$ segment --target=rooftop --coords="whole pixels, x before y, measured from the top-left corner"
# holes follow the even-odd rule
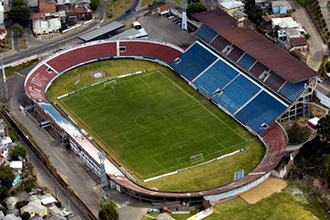
[[[193,16],[198,20],[214,30],[220,35],[256,59],[261,63],[281,77],[289,82],[293,83],[309,79],[318,75],[317,73],[308,67],[308,66],[291,55],[283,49],[278,47],[257,32],[246,28],[240,28],[236,26],[236,20],[220,9],[199,13]]]
[[[245,4],[240,1],[232,0],[229,1],[225,1],[220,3],[221,6],[227,10],[235,9],[236,8],[243,7],[244,5]]]
[[[96,38],[106,34],[113,31],[117,30],[125,26],[121,23],[117,21],[113,21],[113,22],[107,24],[91,31],[85,34],[79,36],[78,38],[79,38],[84,41],[90,41]]]
[[[286,28],[298,28],[300,27],[299,24],[290,17],[284,17],[282,18],[273,18],[271,19],[274,26],[278,26],[283,29]]]

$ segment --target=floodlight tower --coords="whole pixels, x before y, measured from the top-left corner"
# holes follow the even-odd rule
[[[181,27],[184,32],[182,35],[182,43],[184,47],[187,46],[187,15],[186,11],[187,7],[187,0],[182,0],[182,18]]]
[[[7,101],[9,97],[8,88],[6,80],[5,71],[3,63],[3,55],[2,52],[0,55],[0,59],[2,71],[3,80],[0,83],[0,97],[3,101]]]
[[[186,12],[187,6],[187,0],[182,0],[182,19],[181,26],[183,30],[187,30],[187,16]]]
[[[98,153],[98,155],[100,162],[100,173],[101,185],[106,184],[107,184],[107,176],[104,163],[105,158],[105,154],[104,151],[102,151]]]

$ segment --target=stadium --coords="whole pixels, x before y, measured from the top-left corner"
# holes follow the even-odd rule
[[[288,144],[288,137],[280,122],[303,115],[308,114],[308,108],[316,82],[317,74],[295,58],[266,40],[256,32],[249,29],[238,27],[236,20],[219,10],[215,10],[196,15],[196,19],[203,23],[196,33],[200,39],[185,50],[165,42],[142,40],[97,41],[84,44],[58,52],[37,64],[30,72],[25,82],[25,90],[29,98],[34,101],[35,108],[42,114],[45,120],[49,120],[52,126],[63,140],[69,142],[69,146],[97,175],[101,176],[102,170],[106,171],[111,187],[142,200],[154,202],[174,201],[189,202],[201,202],[203,198],[210,201],[216,201],[234,196],[251,188],[261,183],[271,175],[276,175],[275,169],[285,154],[284,151]],[[110,59],[130,59],[143,60],[155,62],[174,71],[195,90],[199,92],[205,99],[211,102],[251,133],[262,141],[265,147],[265,154],[258,166],[242,178],[228,184],[204,190],[187,192],[169,192],[143,187],[135,182],[130,173],[109,159],[105,158],[103,167],[99,165],[99,147],[86,131],[77,127],[73,119],[48,100],[45,94],[48,88],[63,74],[71,70],[84,65]],[[59,97],[64,99],[81,91],[77,90]],[[221,19],[222,23],[214,22]]]

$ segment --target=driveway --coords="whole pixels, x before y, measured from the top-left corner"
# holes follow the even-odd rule
[[[318,70],[322,62],[323,56],[327,54],[328,53],[328,49],[327,45],[325,45],[318,31],[313,22],[306,11],[305,8],[300,5],[295,1],[297,0],[288,0],[288,2],[291,6],[291,7],[296,9],[296,21],[302,25],[310,35],[311,36],[309,40],[311,57],[309,62],[307,63],[310,68],[316,71]]]

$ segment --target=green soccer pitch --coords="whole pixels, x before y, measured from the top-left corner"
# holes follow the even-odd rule
[[[188,179],[184,175],[189,175],[190,182],[194,182],[191,188],[186,185],[184,190],[194,190],[212,187],[232,181],[234,171],[245,169],[248,173],[259,163],[262,158],[264,150],[260,141],[235,121],[203,97],[172,72],[162,67],[141,74],[119,78],[112,82],[103,83],[80,91],[56,101],[60,107],[78,123],[79,127],[84,128],[109,155],[123,166],[138,179],[139,183],[148,187],[155,187],[166,190],[182,190],[182,186],[175,185],[169,186],[165,179],[172,179],[172,183],[184,182]],[[244,147],[248,150],[196,168],[190,169],[179,174],[144,183],[142,180],[196,165],[233,152]],[[202,153],[202,157],[198,156],[197,161],[192,161],[191,157]],[[213,181],[215,173],[225,176]],[[71,82],[77,81],[77,77],[73,75]],[[83,70],[78,73],[83,81]],[[204,184],[209,177],[211,185]],[[62,80],[63,85],[71,80]],[[59,88],[61,83],[57,82],[55,87]],[[90,75],[90,70],[86,70]],[[76,83],[71,83],[76,87]],[[53,85],[50,90],[54,89]]]

